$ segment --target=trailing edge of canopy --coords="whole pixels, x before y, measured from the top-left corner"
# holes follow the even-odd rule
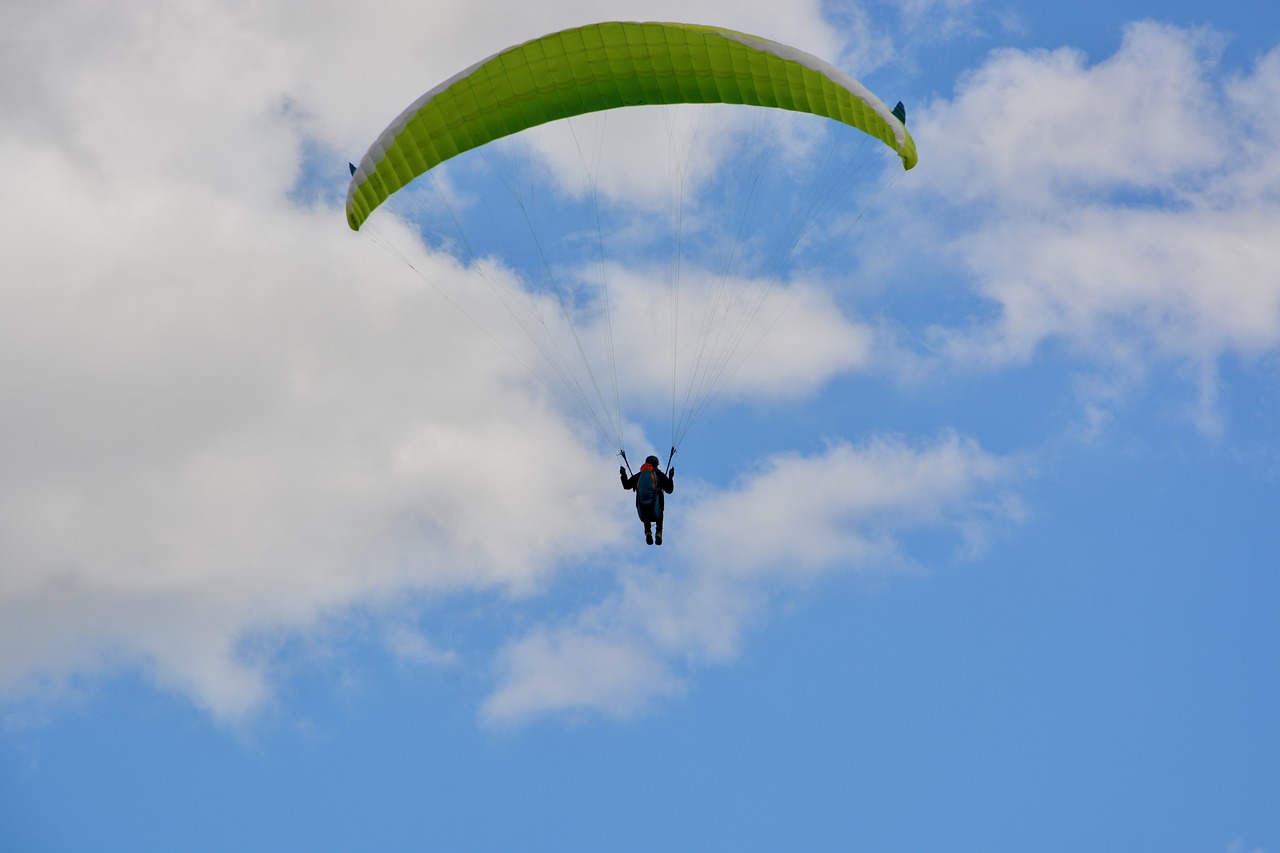
[[[505,50],[466,69],[423,95],[391,124],[365,154],[349,185],[346,216],[353,231],[390,195],[436,165],[467,150],[544,123],[600,110],[648,104],[725,103],[770,107],[806,112],[840,121],[879,139],[899,154],[906,170],[918,162],[914,142],[900,119],[855,79],[815,56],[769,40],[715,27],[669,23],[614,22],[595,24],[547,35]]]

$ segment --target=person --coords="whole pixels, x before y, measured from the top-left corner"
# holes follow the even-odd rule
[[[662,538],[664,507],[664,494],[672,494],[674,487],[673,480],[675,472],[673,467],[665,474],[658,468],[660,461],[657,457],[650,455],[645,461],[641,469],[628,479],[626,467],[619,467],[622,488],[636,492],[636,508],[640,519],[644,524],[646,543],[662,545]]]

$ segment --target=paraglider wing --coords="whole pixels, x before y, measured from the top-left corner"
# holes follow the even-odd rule
[[[595,111],[646,104],[723,103],[772,107],[816,114],[848,124],[880,140],[898,153],[906,170],[914,167],[917,157],[914,142],[899,117],[850,76],[814,56],[776,42],[716,27],[667,23],[612,22],[589,25],[544,36],[503,51],[467,69],[423,95],[385,130],[356,167],[348,190],[347,215],[350,227],[357,231],[374,209],[393,193],[434,166],[465,151],[534,126]]]

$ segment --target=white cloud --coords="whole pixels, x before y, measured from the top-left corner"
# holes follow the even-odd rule
[[[949,435],[922,446],[883,436],[861,446],[835,445],[819,456],[777,456],[726,493],[693,489],[693,497],[685,497],[680,484],[668,510],[667,539],[677,544],[659,573],[637,567],[620,573],[621,590],[558,626],[540,627],[506,647],[499,685],[484,705],[484,717],[490,724],[516,724],[540,714],[597,712],[613,716],[633,715],[657,698],[680,693],[684,669],[733,659],[745,631],[766,612],[768,598],[802,589],[830,571],[897,571],[911,564],[901,549],[901,537],[918,528],[952,529],[971,548],[980,548],[988,528],[1020,519],[1021,507],[1007,490],[1019,474],[1016,460],[989,455],[969,441]]]
[[[647,645],[617,633],[602,635],[575,630],[540,629],[507,647],[500,657],[501,684],[483,706],[482,717],[491,724],[506,724],[540,714],[603,711],[617,717],[627,717],[642,711],[657,698],[678,694],[682,686]]]
[[[462,661],[457,652],[440,647],[425,634],[408,626],[400,625],[386,631],[385,642],[396,658],[407,663],[440,667],[457,667]]]
[[[1238,839],[1231,842],[1226,849],[1226,853],[1265,853],[1262,847],[1251,847],[1242,840]]]
[[[678,291],[665,281],[667,270],[611,268],[608,273],[612,336],[621,384],[642,401],[669,402],[674,357],[677,393],[719,377],[724,396],[782,399],[806,396],[831,377],[867,365],[874,333],[868,326],[845,318],[825,291],[802,280],[787,284],[771,280],[718,276],[701,269],[684,269]],[[605,326],[597,317],[582,330],[591,352],[606,353]],[[672,349],[673,306],[680,348]],[[593,360],[605,364],[605,355]]]
[[[975,0],[894,0],[902,16],[905,29],[909,32],[922,33],[931,38],[945,40],[962,34],[971,34],[976,30],[973,21]]]
[[[754,576],[762,574],[805,575],[844,561],[859,563],[896,558],[893,531],[919,525],[952,524],[963,506],[979,513],[994,509],[974,502],[975,494],[1010,477],[1009,462],[987,454],[971,442],[950,435],[931,446],[917,449],[897,439],[878,438],[861,447],[837,445],[820,457],[775,456],[757,478],[699,508],[693,520],[694,539],[702,559],[731,574]],[[998,512],[1016,512],[1016,507],[1001,505]]]
[[[1216,360],[1229,353],[1253,361],[1280,346],[1280,261],[1271,246],[1280,222],[1280,122],[1267,107],[1280,91],[1280,51],[1266,56],[1252,69],[1224,80],[1216,62],[1226,40],[1214,32],[1143,23],[1130,25],[1116,54],[1091,66],[1078,51],[998,51],[960,82],[955,97],[924,108],[915,130],[923,153],[918,178],[909,185],[930,199],[930,240],[970,272],[980,292],[998,308],[996,319],[969,327],[946,326],[934,330],[937,350],[954,360],[995,366],[1026,362],[1050,341],[1064,341],[1087,362],[1134,381],[1153,363],[1187,364],[1201,389],[1194,419],[1211,432],[1217,422],[1213,389]],[[936,204],[939,198],[954,204],[949,214]],[[1106,408],[1102,397],[1086,405]]]
[[[331,242],[328,223],[305,217],[251,219],[266,239],[238,232],[218,241],[226,256],[207,265],[189,260],[213,248],[203,219],[150,229],[158,240],[136,267],[71,282],[39,276],[40,289],[6,288],[3,293],[5,333],[3,485],[0,489],[0,683],[15,685],[32,667],[56,670],[95,665],[97,650],[150,662],[160,680],[187,690],[218,713],[235,715],[262,696],[259,668],[236,654],[236,638],[249,631],[308,630],[326,611],[407,589],[506,588],[516,592],[535,589],[562,560],[597,549],[617,531],[593,446],[533,393],[522,373],[499,351],[440,311],[440,302],[362,241]],[[90,207],[70,229],[116,230],[110,211]],[[167,255],[172,278],[144,269]],[[19,265],[42,246],[7,256]],[[543,484],[531,500],[527,483]]]
[[[1175,192],[1224,161],[1227,154],[1213,89],[1207,78],[1223,40],[1211,32],[1189,32],[1150,23],[1130,26],[1117,54],[1090,67],[1083,52],[1067,48],[1050,51],[996,50],[981,67],[960,79],[954,99],[935,103],[922,111],[914,132],[930,155],[920,159],[929,188],[960,201],[994,201],[1001,205],[1024,204],[1050,213],[1058,206],[1116,190],[1137,189]]]

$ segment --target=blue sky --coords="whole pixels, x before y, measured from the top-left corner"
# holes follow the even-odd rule
[[[14,10],[0,40],[0,149],[12,168],[0,217],[0,850],[705,849],[1280,851],[1280,526],[1280,361],[1280,24],[1262,3],[993,4],[982,0],[886,0],[870,4],[660,3],[368,3],[357,13],[335,4],[193,2],[119,8],[65,0]],[[644,546],[607,441],[489,337],[541,368],[537,353],[466,262],[419,238],[412,204],[375,213],[372,239],[348,231],[341,206],[347,167],[408,102],[473,61],[534,35],[595,20],[696,19],[791,43],[845,68],[888,102],[906,101],[921,165],[894,178],[860,222],[858,194],[831,211],[780,277],[744,266],[738,281],[772,283],[774,325],[682,443],[663,548]],[[495,152],[548,210],[542,239],[565,283],[597,276],[603,237],[629,457],[669,443],[670,363],[647,356],[665,316],[666,131],[634,112],[574,130],[612,151],[595,176],[609,232],[595,239],[576,144],[552,127]],[[441,184],[494,283],[535,302],[549,297],[511,230],[486,227],[493,181],[483,156],[451,164]],[[718,196],[746,171],[741,110],[703,117],[691,159],[688,240],[711,246]],[[777,209],[828,129],[786,125],[764,210]],[[691,253],[680,284],[692,305],[714,278]],[[585,310],[577,328],[590,348],[609,329]]]

